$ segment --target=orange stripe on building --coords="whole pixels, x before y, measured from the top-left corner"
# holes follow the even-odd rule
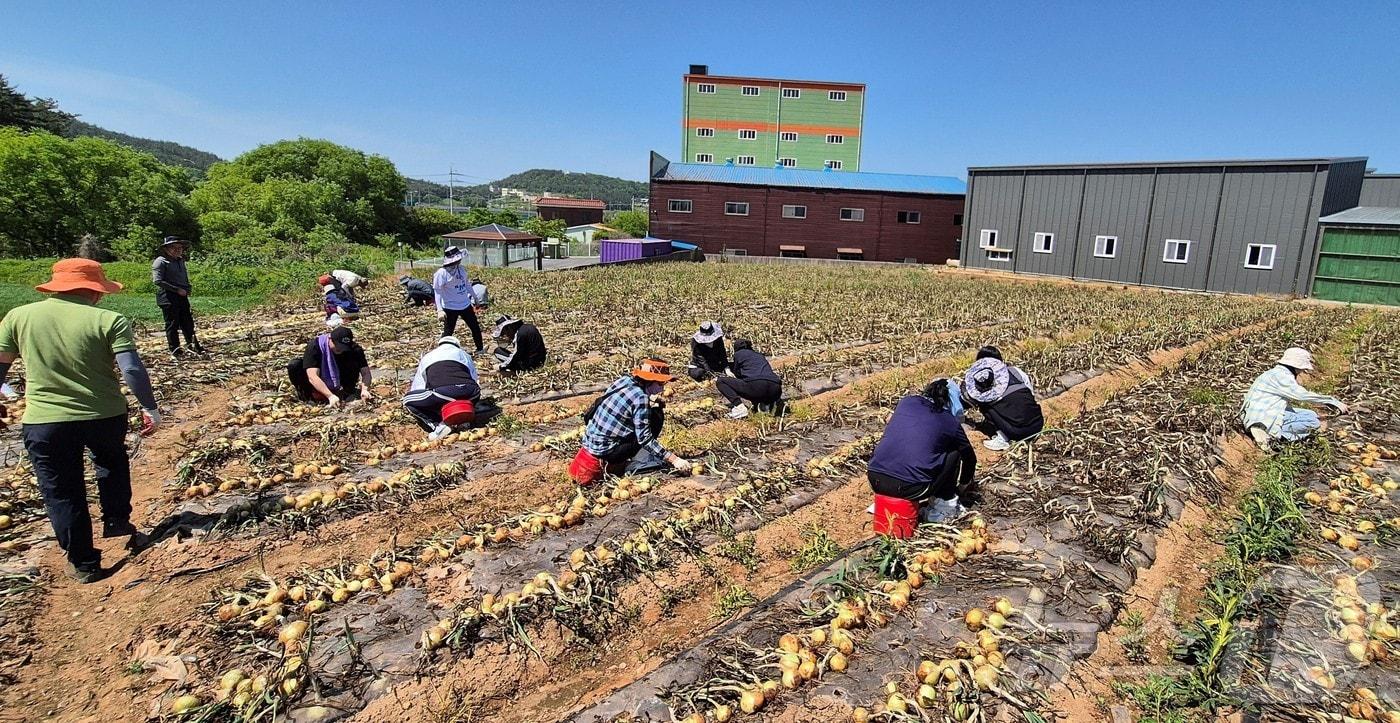
[[[699,119],[691,118],[686,121],[685,128],[712,128],[718,131],[737,131],[743,129],[751,129],[759,132],[773,133],[778,131],[778,124],[758,121],[739,121],[711,119]],[[854,137],[859,136],[859,128],[802,124],[785,124],[780,125],[782,131],[824,136],[830,134]]]

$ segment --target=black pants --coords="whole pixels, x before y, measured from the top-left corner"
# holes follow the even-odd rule
[[[782,388],[781,383],[766,379],[746,380],[733,378],[725,376],[718,376],[715,381],[719,391],[728,401],[731,406],[737,406],[741,400],[747,400],[757,404],[769,404],[781,400]]]
[[[950,499],[958,494],[957,483],[960,464],[952,463],[942,466],[933,482],[922,484],[911,483],[871,470],[867,474],[872,490],[876,494],[922,503],[931,499]]]
[[[88,450],[95,468],[102,519],[106,525],[124,525],[130,521],[132,492],[126,444],[127,418],[123,415],[95,420],[22,425],[22,436],[58,543],[74,566],[84,570],[100,569],[101,553],[93,546],[93,534],[84,478],[83,450]]]
[[[995,406],[985,405],[977,405],[985,420],[973,427],[990,437],[999,432],[1003,434],[1011,441],[1022,441],[1035,436],[1044,430],[1043,418],[1038,425],[1017,424],[1000,412]]]
[[[180,334],[183,333],[186,344],[192,347],[197,347],[194,322],[192,311],[188,297],[181,296],[172,292],[167,292],[167,303],[158,305],[163,315],[165,332],[169,348],[172,352],[180,347]]]
[[[442,421],[441,412],[444,405],[454,400],[477,400],[480,396],[480,386],[474,383],[445,386],[429,389],[409,391],[403,399],[403,405],[425,431],[431,432]]]
[[[405,295],[405,300],[406,304],[417,307],[427,306],[434,303],[434,297],[431,293],[408,291]]]
[[[687,366],[687,375],[693,380],[698,382],[708,380],[714,376],[708,369],[696,366]]]
[[[473,308],[468,308],[461,310],[444,309],[445,315],[443,322],[443,329],[442,336],[453,336],[458,318],[464,319],[471,331],[476,350],[480,352],[484,347],[482,333],[478,319]]]
[[[303,358],[298,357],[288,363],[286,368],[289,380],[292,385],[299,400],[304,401],[324,401],[324,397],[311,385],[308,375],[303,364]],[[360,390],[358,384],[341,389],[338,395],[343,401],[358,397]]]

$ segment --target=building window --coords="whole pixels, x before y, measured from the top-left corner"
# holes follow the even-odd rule
[[[864,209],[860,208],[841,208],[839,218],[843,221],[851,221],[862,222],[864,219]]]
[[[953,225],[958,226],[963,226],[963,214],[954,214],[953,219]]]
[[[722,254],[729,256],[747,256],[747,249],[739,248],[725,248]]]
[[[796,88],[782,88],[782,98],[800,98],[800,89]]]
[[[1013,253],[1009,250],[1003,250],[989,249],[985,251],[987,261],[1004,263],[1010,261]]]
[[[846,249],[838,249],[838,259],[842,260],[857,261],[864,261],[864,256],[863,251]]]
[[[799,137],[798,133],[794,132],[780,132],[780,140],[786,142],[797,142]]]
[[[755,140],[757,136],[756,130],[750,129],[740,129],[737,134],[739,139],[744,140]]]
[[[796,160],[793,158],[784,157],[778,159],[779,164],[784,167],[796,167]]]
[[[745,202],[725,202],[725,215],[732,215],[747,216],[749,213],[749,203]]]
[[[1033,247],[1032,249],[1034,253],[1048,254],[1053,252],[1054,242],[1054,234],[1050,233],[1038,232],[1034,234]]]
[[[823,163],[827,169],[834,170],[841,170],[843,167],[843,162],[839,160],[827,160]]]
[[[917,211],[897,211],[897,223],[906,224],[920,224],[921,213]]]
[[[715,129],[713,128],[701,127],[696,129],[696,137],[713,137],[715,133]]]
[[[847,95],[845,91],[829,91],[828,96],[829,100],[834,101],[844,101],[847,99]]]
[[[827,134],[826,137],[826,142],[829,144],[844,144],[844,136],[837,134]]]
[[[751,155],[741,155],[736,158],[736,165],[746,165],[750,166],[755,164],[755,157]]]
[[[700,163],[711,163],[715,160],[713,154],[707,153],[697,153],[695,157],[695,162]]]
[[[805,249],[792,249],[784,248],[780,250],[780,257],[789,258],[808,258]]]
[[[1105,236],[1101,235],[1095,237],[1094,256],[1101,258],[1115,258],[1118,237],[1114,236]]]
[[[782,205],[782,218],[805,219],[807,215],[807,207],[804,205]]]
[[[691,213],[693,205],[691,200],[687,200],[671,199],[668,204],[668,211],[674,213]]]
[[[1248,244],[1244,268],[1268,270],[1273,269],[1277,246],[1273,244]]]
[[[696,89],[697,93],[706,94],[715,94],[715,84],[700,83],[702,84],[697,84]]]
[[[1169,263],[1186,264],[1189,260],[1189,254],[1192,241],[1188,240],[1166,239],[1164,247],[1163,261]]]
[[[984,249],[996,249],[999,232],[998,230],[990,229],[981,229],[979,239],[979,248]]]
[[[741,92],[743,96],[760,96],[760,88],[757,86],[742,86]]]

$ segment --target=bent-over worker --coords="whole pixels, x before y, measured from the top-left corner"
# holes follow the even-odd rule
[[[757,408],[775,404],[781,400],[783,384],[766,357],[753,349],[750,340],[739,339],[734,342],[733,360],[730,366],[733,376],[717,376],[715,385],[731,406],[729,419],[742,419],[750,414],[743,401],[749,401]]]
[[[369,284],[369,279],[348,270],[336,269],[329,273],[331,278],[335,280],[341,289],[353,300],[358,301],[357,296],[358,290],[365,287]]]
[[[452,432],[452,428],[442,422],[442,409],[447,403],[458,400],[477,401],[481,394],[476,366],[470,356],[462,350],[460,340],[452,336],[440,338],[434,348],[421,358],[409,391],[403,399],[403,405],[425,431],[429,432],[429,440],[436,440]]]
[[[438,316],[443,322],[442,336],[453,336],[458,318],[465,320],[471,331],[476,354],[482,352],[484,348],[480,324],[474,309],[478,301],[463,265],[463,253],[455,246],[447,246],[441,266],[434,274],[432,284],[435,294]]]
[[[355,300],[333,283],[328,283],[322,287],[325,296],[324,309],[326,319],[336,316],[343,320],[353,320],[359,316],[360,308]]]
[[[127,404],[113,366],[142,407],[143,435],[154,431],[161,421],[149,376],[139,356],[129,320],[119,313],[96,306],[105,294],[121,290],[121,284],[107,280],[100,264],[89,259],[67,259],[54,263],[51,280],[35,288],[52,297],[12,309],[0,323],[0,383],[16,358],[24,358],[27,402],[21,434],[57,541],[66,554],[68,574],[82,583],[95,582],[106,575],[101,566],[101,552],[95,548],[84,477],[83,449],[92,454],[105,538],[128,536],[127,549],[139,549],[148,541],[131,523],[131,482],[125,436],[128,428]]]
[[[302,356],[289,363],[287,369],[289,379],[301,401],[325,401],[329,407],[336,407],[357,395],[365,402],[372,398],[371,383],[371,372],[364,349],[354,339],[352,330],[345,326],[340,326],[327,333],[320,334],[308,343]]]
[[[660,468],[668,464],[681,473],[689,471],[689,464],[679,456],[666,450],[658,440],[664,425],[664,401],[661,396],[665,385],[674,379],[666,362],[648,358],[630,373],[619,378],[598,398],[584,415],[585,427],[580,449],[569,469],[572,477],[583,486],[600,480],[605,472],[625,465],[624,474],[634,474]]]
[[[1323,427],[1316,411],[1293,408],[1294,403],[1306,403],[1330,406],[1340,413],[1346,413],[1349,407],[1334,397],[1310,392],[1298,382],[1302,375],[1314,369],[1312,355],[1304,349],[1293,346],[1284,352],[1273,367],[1255,379],[1244,398],[1241,413],[1242,422],[1257,445],[1264,451],[1269,451],[1272,443],[1279,440],[1294,441],[1304,439]]]
[[[724,340],[724,331],[719,323],[707,320],[701,324],[691,340],[691,361],[687,368],[687,374],[695,381],[702,381],[723,375],[731,368]]]
[[[495,349],[494,356],[498,363],[497,372],[510,373],[530,371],[542,367],[546,361],[547,351],[541,334],[536,326],[508,315],[501,315],[495,321],[494,336],[502,341],[502,345]]]
[[[963,383],[965,395],[982,414],[986,421],[978,429],[991,436],[982,443],[986,448],[996,451],[1007,450],[1012,442],[1030,439],[1044,429],[1044,416],[1028,375],[1020,369],[1005,364],[998,349],[993,346],[985,346],[978,350],[976,360],[966,373]]]
[[[192,290],[184,257],[188,249],[188,242],[175,236],[166,236],[162,244],[159,255],[152,261],[152,281],[156,288],[156,302],[162,314],[167,342],[171,354],[178,357],[186,351],[180,344],[180,337],[182,333],[188,350],[198,354],[204,351],[197,339],[192,309],[188,298]]]
[[[976,467],[976,456],[966,435],[952,409],[954,385],[940,378],[926,386],[921,394],[907,396],[900,400],[868,464],[868,479],[875,494],[909,500],[924,505],[919,517],[927,522],[938,522],[959,517],[965,511],[959,500],[959,490],[969,490]]]
[[[405,304],[418,307],[434,304],[434,294],[432,286],[423,280],[404,274],[399,277],[399,282],[405,296]]]

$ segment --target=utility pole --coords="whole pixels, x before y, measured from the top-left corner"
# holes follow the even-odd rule
[[[452,165],[449,166],[449,213],[455,213],[454,196],[454,189],[455,171]]]

